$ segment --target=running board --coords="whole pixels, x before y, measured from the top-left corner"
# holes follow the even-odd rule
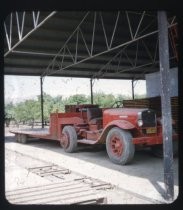
[[[95,140],[83,139],[81,139],[76,141],[79,143],[88,144],[97,144],[99,142]]]

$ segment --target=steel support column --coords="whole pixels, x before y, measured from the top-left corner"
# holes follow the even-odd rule
[[[134,80],[132,78],[132,98],[134,101]]]
[[[93,79],[91,77],[90,81],[90,85],[91,97],[91,104],[93,104]]]
[[[158,13],[158,17],[159,39],[159,48],[160,72],[161,94],[162,116],[163,137],[164,169],[164,181],[166,193],[166,199],[169,200],[173,200],[174,196],[174,180],[173,163],[172,142],[172,128],[171,111],[170,90],[170,84],[169,63],[169,56],[168,35],[168,27],[167,16],[165,11],[159,11]]]
[[[40,77],[40,83],[41,97],[41,116],[42,128],[44,128],[44,108],[43,101],[44,103],[43,96],[43,79],[44,78]]]

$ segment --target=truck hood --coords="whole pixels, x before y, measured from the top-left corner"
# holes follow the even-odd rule
[[[117,115],[120,116],[118,115],[131,116],[137,116],[139,112],[141,112],[149,109],[147,108],[114,108],[110,109],[106,109],[104,112],[105,115],[113,115],[113,116]]]

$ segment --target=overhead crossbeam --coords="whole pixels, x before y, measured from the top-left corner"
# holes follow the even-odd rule
[[[24,11],[23,13],[22,11],[22,16],[20,12],[11,13],[10,16],[10,22],[8,25],[6,20],[4,23],[4,27],[6,38],[8,49],[8,50],[9,51],[5,52],[4,57],[5,57],[11,52],[20,44],[26,39],[41,26],[49,19],[54,15],[56,14],[56,11],[52,12],[48,15],[42,20],[40,20],[40,13],[39,11],[37,12],[32,11],[32,16],[30,16],[30,13]],[[31,30],[25,34],[24,33],[25,24],[25,20],[27,16],[32,18],[33,25]],[[17,36],[18,33],[18,42],[13,45],[12,46],[12,41],[13,37]],[[12,32],[14,26],[16,28],[15,33],[14,35]],[[16,23],[16,25],[12,25],[13,19]],[[8,31],[8,27],[9,25],[9,29]]]
[[[126,11],[118,11],[114,13],[115,19],[111,28],[111,33],[107,33],[106,22],[107,22],[104,18],[105,14],[102,12],[87,12],[81,21],[76,27],[60,50],[49,64],[42,76],[53,75],[59,72],[96,57],[109,52],[122,48],[114,57],[114,58],[118,59],[118,64],[116,68],[115,72],[119,74],[134,69],[152,65],[156,64],[157,62],[156,58],[158,41],[153,52],[153,54],[147,45],[145,38],[151,36],[156,35],[158,31],[157,28],[157,16],[152,16],[146,15],[145,11],[137,13],[137,18],[136,25],[132,24],[131,17],[131,12]],[[128,27],[127,28],[129,36],[127,41],[121,40],[121,43],[116,44],[115,39],[121,37],[123,32],[120,27],[120,19],[123,18],[123,22],[126,21],[125,23]],[[150,61],[145,64],[138,65],[138,55],[139,45],[143,46],[145,52],[149,60]],[[134,42],[137,42],[136,49],[136,55],[134,59],[130,58],[130,57],[125,49]],[[96,44],[97,40],[97,34],[99,30],[103,35],[103,43],[106,49],[99,51]],[[126,60],[129,61],[130,66],[127,70],[120,67],[121,63],[119,58],[125,56]],[[91,27],[91,37],[86,39],[85,32],[87,29],[87,22],[88,18],[93,24]],[[100,68],[98,73],[93,75],[93,78],[101,75],[107,72],[104,68],[113,61],[113,57],[101,70]],[[86,57],[81,58],[78,45],[83,45],[86,51]],[[169,27],[171,27],[177,23],[172,19],[169,24]],[[75,43],[75,50],[71,50],[69,45]],[[152,24],[156,23],[153,29],[149,30],[154,25]],[[70,55],[70,60],[68,63],[68,58]],[[148,16],[148,21],[145,20]],[[67,56],[67,61],[66,58],[66,54]]]
[[[101,78],[108,72],[112,69],[116,75],[119,75],[121,73],[128,72],[132,70],[142,68],[142,67],[153,66],[157,65],[159,63],[159,59],[157,55],[158,49],[158,36],[156,36],[156,44],[154,48],[150,51],[146,42],[144,39],[138,40],[136,43],[136,48],[134,48],[135,53],[135,57],[132,59],[128,53],[129,53],[128,48],[129,44],[125,46],[121,49],[110,59],[109,60],[98,72],[93,75],[93,78]],[[147,56],[146,60],[147,61],[142,64],[139,63],[143,62],[139,58],[138,56],[139,46],[143,47],[144,51],[145,52]],[[123,59],[126,59],[126,62],[128,62],[129,66],[127,67],[122,64]],[[175,58],[175,54],[174,56],[169,58],[171,60]],[[113,62],[117,63],[117,66],[113,65]],[[147,70],[146,70],[142,73],[143,75],[145,74]],[[111,69],[110,67],[111,65]]]

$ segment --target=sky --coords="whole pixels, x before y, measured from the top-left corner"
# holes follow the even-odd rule
[[[4,76],[4,87],[5,87],[4,91],[5,103],[9,102],[11,101],[15,103],[21,101],[32,98],[36,98],[37,95],[40,95],[40,77],[32,76]],[[45,77],[43,84],[43,91],[52,96],[62,95],[64,97],[68,97],[75,94],[81,94],[90,95],[90,79],[80,78],[71,78],[49,77]],[[98,80],[94,80],[93,92],[103,92],[107,94],[111,94],[116,95],[121,94],[131,96],[132,94],[131,80],[117,80],[102,79]],[[139,80],[135,86],[135,94],[146,94],[146,82],[143,80]]]

